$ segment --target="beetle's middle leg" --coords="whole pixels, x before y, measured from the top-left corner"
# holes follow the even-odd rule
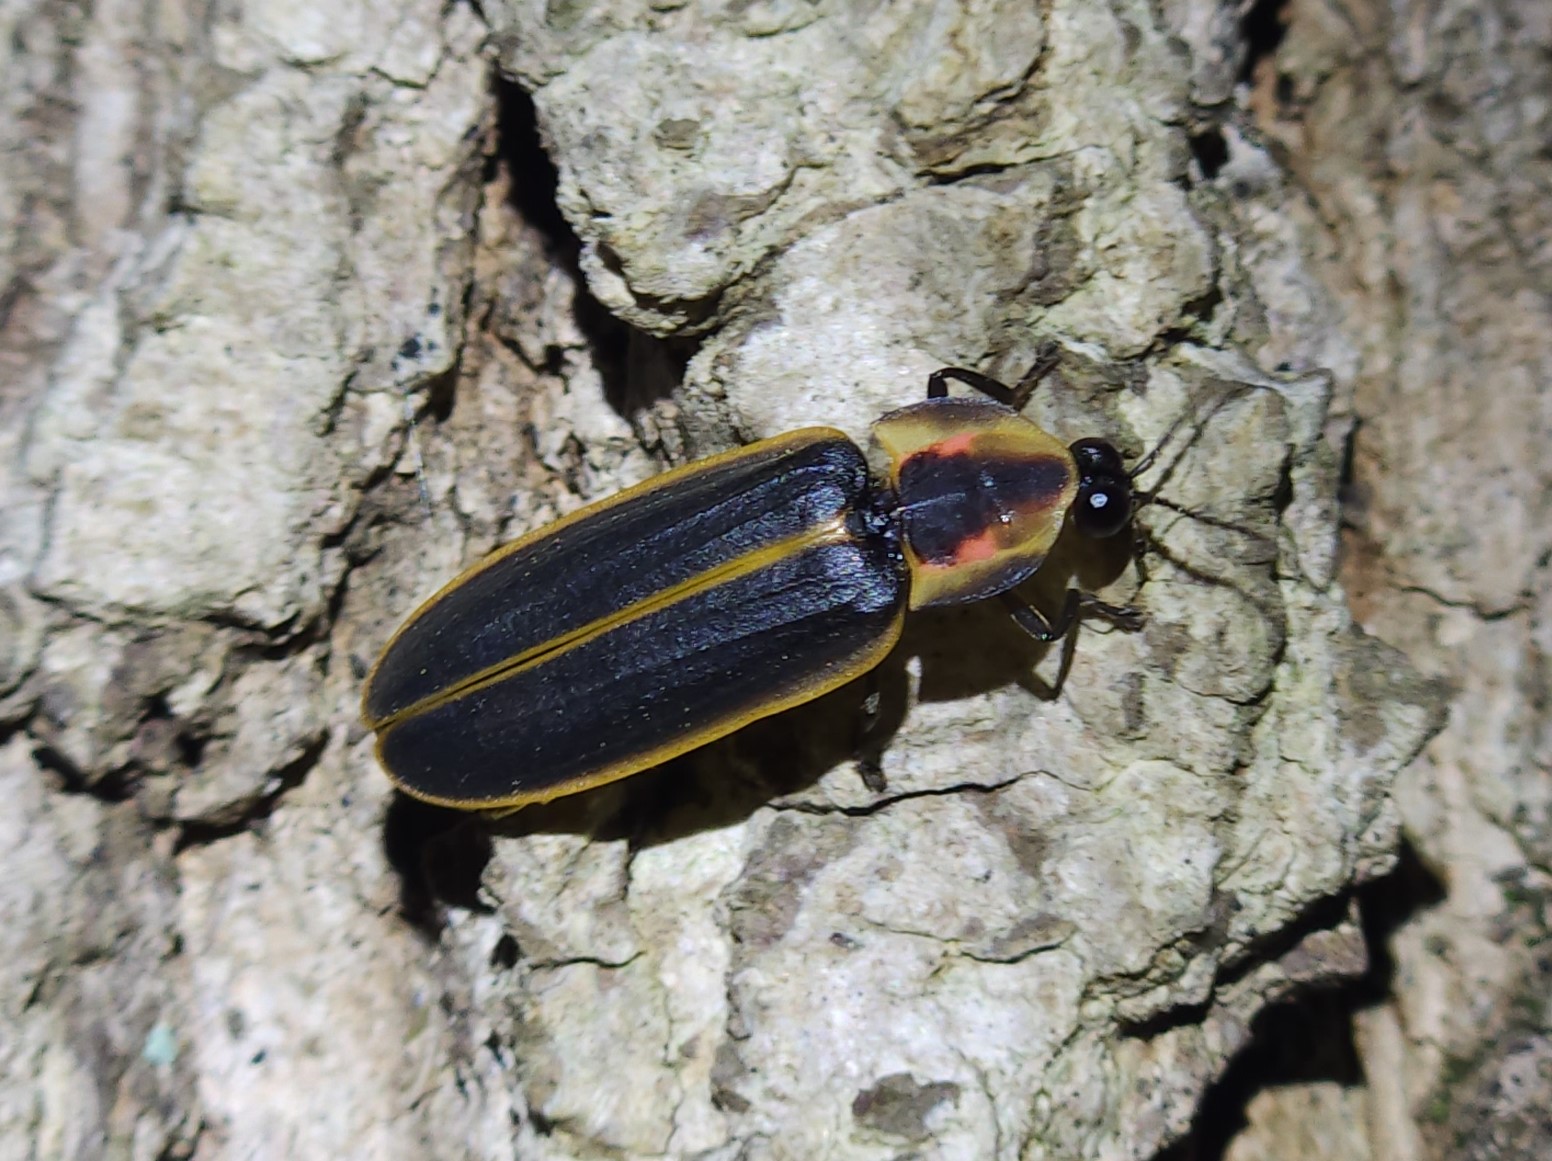
[[[1098,616],[1127,631],[1139,629],[1143,622],[1143,612],[1134,606],[1108,604],[1089,594],[1074,588],[1067,591],[1061,610],[1054,619],[1048,618],[1031,604],[1011,592],[1002,594],[1002,600],[1016,623],[1037,642],[1048,643],[1066,637],[1080,616]]]
[[[854,753],[858,772],[867,790],[874,793],[881,793],[888,787],[882,766],[882,685],[879,667],[867,672],[865,679],[865,694],[857,715],[854,739]]]

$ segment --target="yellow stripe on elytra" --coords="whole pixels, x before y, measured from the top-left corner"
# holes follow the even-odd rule
[[[730,582],[753,573],[786,556],[827,544],[840,543],[851,538],[842,516],[782,540],[778,540],[724,562],[597,619],[498,662],[372,724],[377,732],[540,664],[594,640],[622,626],[655,613],[695,593]]]

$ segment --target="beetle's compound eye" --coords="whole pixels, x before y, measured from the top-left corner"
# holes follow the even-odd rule
[[[1130,515],[1130,488],[1125,478],[1098,477],[1082,482],[1074,508],[1074,522],[1081,533],[1092,538],[1106,538],[1119,532],[1128,522]]]
[[[1107,441],[1095,438],[1077,440],[1069,449],[1079,467],[1080,477],[1101,476],[1125,477],[1126,473],[1119,452]]]
[[[1074,523],[1083,535],[1093,538],[1105,538],[1115,534],[1125,527],[1131,517],[1132,499],[1130,482],[1118,451],[1107,442],[1097,439],[1084,439],[1074,443],[1070,449],[1079,470],[1080,478],[1078,495],[1072,509]]]

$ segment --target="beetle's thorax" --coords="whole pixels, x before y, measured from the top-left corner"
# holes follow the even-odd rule
[[[886,415],[874,428],[872,461],[893,496],[903,549],[912,574],[911,607],[967,602],[1009,589],[1034,572],[1046,556],[1078,491],[1078,471],[1067,446],[1010,408],[990,401],[946,398],[930,400]]]

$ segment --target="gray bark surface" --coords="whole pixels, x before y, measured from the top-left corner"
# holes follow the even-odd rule
[[[1509,4],[1472,18],[1293,5],[1282,46],[1249,72],[1239,6],[1052,0],[864,6],[845,3],[96,5],[0,0],[0,223],[0,777],[9,807],[0,820],[0,1157],[1148,1157],[1179,1139],[1269,1003],[1372,974],[1362,911],[1407,840],[1442,888],[1394,931],[1389,994],[1354,1018],[1366,1086],[1311,1082],[1258,1095],[1235,1156],[1292,1156],[1302,1125],[1334,1157],[1421,1157],[1515,1149],[1544,1116],[1548,768],[1545,739],[1547,249],[1544,100],[1550,30]],[[394,799],[356,715],[361,675],[397,623],[460,568],[501,542],[680,461],[813,422],[857,436],[947,363],[1016,378],[1049,340],[1063,360],[1028,412],[1065,439],[1101,434],[1135,457],[1175,431],[1153,473],[1144,564],[1063,550],[1029,590],[1049,602],[1071,580],[1147,609],[1138,633],[1084,625],[1058,697],[1062,652],[1025,641],[994,606],[922,614],[883,669],[886,790],[866,789],[850,753],[861,691],[850,687],[627,783],[423,839],[430,813]],[[550,194],[530,115],[559,177]]]
[[[1354,1013],[1354,1040],[1365,1084],[1344,1086],[1324,1080],[1259,1095],[1233,1158],[1325,1156],[1400,1161],[1429,1158],[1540,1158],[1552,1135],[1552,963],[1548,953],[1552,859],[1552,762],[1547,699],[1552,391],[1552,163],[1545,146],[1552,131],[1552,12],[1544,3],[1503,1],[1468,6],[1292,3],[1282,44],[1256,71],[1248,107],[1308,196],[1319,228],[1317,275],[1341,303],[1340,328],[1359,355],[1353,378],[1356,428],[1342,576],[1359,621],[1453,688],[1448,724],[1394,786],[1414,869],[1385,902],[1398,917],[1386,944],[1386,995]],[[1359,1126],[1345,1148],[1312,1148],[1309,1126],[1320,1120]]]

